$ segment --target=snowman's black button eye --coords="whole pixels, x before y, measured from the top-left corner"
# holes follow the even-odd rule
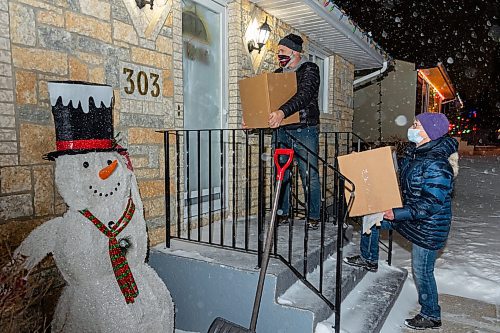
[[[89,163],[85,161],[84,163],[83,161],[83,166],[84,168],[88,168],[89,167]]]
[[[107,160],[107,164],[109,165],[113,163],[112,162],[111,160]]]

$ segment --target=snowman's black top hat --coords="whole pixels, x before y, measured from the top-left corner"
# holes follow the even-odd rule
[[[61,155],[70,154],[78,154],[99,151],[119,151],[124,149],[117,146],[113,136],[113,91],[111,86],[77,81],[53,81],[48,83],[49,93],[54,118],[56,137],[56,151],[46,154],[45,158],[52,160]]]

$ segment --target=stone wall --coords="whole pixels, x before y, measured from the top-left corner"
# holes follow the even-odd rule
[[[174,112],[174,92],[178,94],[180,89],[174,89],[174,80],[183,75],[174,69],[174,29],[180,35],[181,24],[173,25],[172,0],[163,5],[156,5],[154,10],[138,10],[134,0],[104,1],[9,0],[0,2],[0,227],[2,239],[7,239],[23,230],[27,232],[37,224],[64,213],[66,206],[58,194],[54,182],[54,164],[41,158],[45,153],[55,150],[54,126],[47,88],[47,80],[77,80],[108,84],[113,87],[115,96],[114,117],[115,134],[122,145],[129,149],[143,199],[146,217],[153,242],[159,242],[159,233],[154,231],[164,222],[165,210],[163,200],[164,187],[162,135],[153,130],[173,127],[177,116]],[[149,90],[145,91],[145,79],[149,80]],[[130,80],[134,80],[135,88],[132,93]],[[182,94],[175,102],[182,105]],[[179,1],[175,13],[179,16]]]

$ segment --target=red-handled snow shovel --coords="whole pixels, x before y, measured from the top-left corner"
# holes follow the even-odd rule
[[[257,321],[262,295],[265,278],[268,265],[275,227],[276,215],[281,187],[284,176],[286,170],[293,160],[294,153],[293,149],[276,149],[274,155],[274,160],[277,170],[277,176],[276,174],[277,183],[271,219],[267,235],[261,266],[251,319],[250,328],[248,329],[219,317],[213,321],[209,329],[208,333],[255,333],[256,329]],[[285,155],[289,158],[282,167],[279,162],[279,156]]]

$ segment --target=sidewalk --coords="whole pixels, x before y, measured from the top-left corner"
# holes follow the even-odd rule
[[[442,321],[443,325],[441,329],[437,330],[432,330],[432,332],[449,333],[495,333],[500,332],[500,305],[496,305],[461,297],[444,294],[439,294],[439,300],[442,310]],[[410,333],[417,332],[416,330],[405,328],[401,333]],[[416,309],[411,315],[415,315],[418,310]]]

